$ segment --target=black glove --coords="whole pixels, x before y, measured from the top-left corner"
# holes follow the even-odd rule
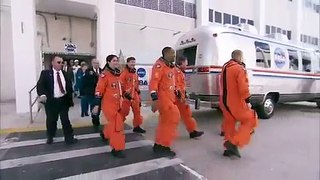
[[[149,95],[151,95],[152,101],[158,100],[158,96],[156,92],[153,92]]]
[[[132,100],[132,97],[130,93],[126,92],[122,95],[127,99],[130,100]]]
[[[182,96],[180,90],[175,90],[175,94],[179,100],[180,99],[181,99]]]

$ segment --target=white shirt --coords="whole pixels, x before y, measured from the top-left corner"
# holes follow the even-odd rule
[[[96,74],[99,75],[100,73],[99,74],[99,69],[97,68],[98,69],[93,68]]]
[[[57,70],[53,69],[54,85],[54,98],[59,98],[65,95],[66,93],[66,82],[62,71],[61,70],[59,71],[55,71]],[[59,74],[62,84],[63,88],[65,92],[65,94],[63,94],[60,90],[57,78],[57,72],[59,72]]]

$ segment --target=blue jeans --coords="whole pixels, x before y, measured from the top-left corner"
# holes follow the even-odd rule
[[[87,100],[86,96],[81,96],[81,116],[83,116],[87,114],[88,114],[89,104],[88,100]]]

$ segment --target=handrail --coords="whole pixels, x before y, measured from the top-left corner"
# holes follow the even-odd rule
[[[29,95],[29,104],[30,118],[30,122],[32,125],[33,121],[33,112],[32,110],[34,105],[37,101],[38,99],[38,95],[35,100],[32,100],[32,92],[36,89],[37,85],[35,85],[32,89],[28,91]]]

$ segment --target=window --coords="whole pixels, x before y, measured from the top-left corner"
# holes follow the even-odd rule
[[[307,72],[311,72],[311,61],[310,54],[306,52],[302,52],[301,55],[302,53],[302,63],[303,71]]]
[[[253,20],[249,20],[248,18],[248,24],[253,25],[254,25],[254,21]]]
[[[266,25],[266,34],[270,34],[270,26],[268,25]]]
[[[286,30],[282,30],[282,34],[286,35],[287,31]]]
[[[259,67],[265,68],[269,68],[271,67],[270,52],[270,48],[268,44],[260,42],[255,42],[256,52],[256,66]]]
[[[281,28],[277,28],[277,33],[281,33]]]
[[[219,12],[215,11],[215,22],[218,23],[222,23],[222,14]]]
[[[240,22],[242,23],[246,23],[246,19],[242,18],[241,18]]]
[[[223,23],[226,24],[231,24],[231,15],[229,14],[224,13],[223,15],[224,21]]]
[[[178,50],[177,53],[177,57],[178,57],[182,56],[187,58],[188,60],[188,65],[193,66],[191,65],[195,65],[196,60],[197,46],[192,46],[194,47],[185,48],[187,49]]]
[[[232,24],[239,24],[239,17],[237,16],[232,15]]]
[[[292,32],[291,31],[287,31],[287,36],[290,41],[291,39],[291,34]]]
[[[276,27],[274,26],[271,27],[271,31],[272,35],[274,33],[276,33]]]
[[[289,59],[289,69],[294,70],[299,70],[299,66],[298,55],[296,50],[292,50],[288,49]]]
[[[212,22],[213,22],[213,10],[211,9],[209,9],[209,21]]]

